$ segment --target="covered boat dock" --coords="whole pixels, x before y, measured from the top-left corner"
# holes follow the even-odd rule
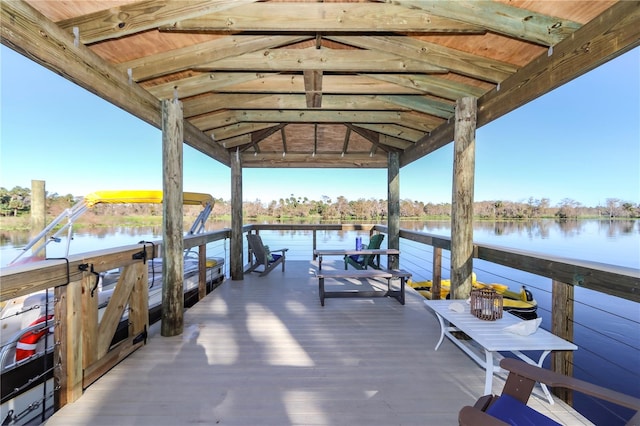
[[[92,340],[82,333],[80,281],[89,279],[73,268],[52,280],[25,286],[18,280],[2,290],[2,300],[40,290],[53,282],[58,294],[57,319],[64,316],[59,363],[72,372],[62,380],[61,401],[68,404],[50,420],[50,424],[177,423],[199,422],[230,423],[409,424],[455,423],[455,413],[482,393],[483,372],[456,349],[432,351],[436,322],[418,303],[400,307],[395,300],[332,300],[321,310],[308,276],[308,264],[258,281],[245,273],[241,175],[244,168],[385,168],[388,172],[388,248],[399,249],[400,168],[454,142],[451,255],[452,295],[465,298],[470,289],[473,264],[473,202],[476,129],[604,63],[640,45],[640,2],[632,1],[366,1],[195,0],[191,1],[55,1],[20,0],[0,2],[2,43],[162,131],[163,177],[163,261],[170,272],[162,277],[169,297],[163,298],[162,338],[150,338],[144,350],[134,353],[91,387],[82,384],[103,370],[85,369]],[[231,279],[183,316],[181,299],[183,238],[182,209],[184,143],[230,168],[232,215],[229,262]],[[583,279],[558,283],[570,301],[574,283],[590,288],[602,284],[589,275]],[[604,286],[607,292],[637,295],[634,285]]]

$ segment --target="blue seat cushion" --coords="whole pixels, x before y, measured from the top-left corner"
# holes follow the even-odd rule
[[[486,413],[513,426],[561,426],[560,424],[549,418],[509,395],[503,394],[486,410]]]
[[[360,255],[351,255],[349,256],[354,262],[359,263],[363,262]]]
[[[269,260],[269,263],[275,262],[276,261],[283,256],[281,255],[271,253],[272,259]]]

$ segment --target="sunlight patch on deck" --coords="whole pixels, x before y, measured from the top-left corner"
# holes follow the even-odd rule
[[[209,305],[210,313],[215,315],[226,316],[229,314],[229,308],[227,303],[224,299],[220,298],[217,298],[212,301]]]
[[[204,339],[202,341],[209,365],[233,365],[238,361],[239,355],[239,346],[236,339],[237,335],[233,330],[226,327],[215,327],[214,333],[216,337],[212,340],[216,343],[211,344],[212,339],[208,336]],[[211,329],[208,333],[212,333]]]
[[[283,397],[283,403],[291,424],[308,424],[310,421],[309,416],[313,415],[313,424],[331,424],[330,419],[326,418],[320,403],[323,399],[315,392],[296,390],[284,392]]]
[[[306,306],[302,303],[298,301],[294,300],[287,300],[286,302],[285,300],[285,305],[288,311],[296,314],[303,315],[307,313],[309,309],[308,306]]]
[[[261,305],[253,303],[249,303],[246,308],[247,312],[247,329],[255,341],[263,344],[262,351],[265,357],[264,361],[270,365],[307,366],[315,366],[314,362],[292,336],[283,322],[271,311],[266,309]]]

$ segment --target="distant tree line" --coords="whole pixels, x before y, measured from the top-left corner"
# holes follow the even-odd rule
[[[479,201],[474,203],[474,215],[480,219],[512,219],[555,218],[564,219],[584,217],[619,218],[640,218],[640,205],[610,197],[603,206],[587,207],[572,199],[563,199],[557,206],[551,206],[548,198],[536,199],[532,197],[522,203],[502,200],[492,201]],[[325,219],[384,219],[387,215],[387,201],[380,199],[368,199],[348,200],[342,196],[337,197],[335,201],[325,196],[319,201],[296,197],[292,194],[289,198],[272,201],[266,204],[259,200],[243,203],[244,216],[251,218],[266,216],[279,218],[316,216]],[[451,203],[428,203],[403,198],[400,202],[400,216],[404,218],[451,217]]]
[[[381,220],[387,217],[387,201],[382,199],[368,199],[348,200],[342,195],[333,200],[325,195],[319,200],[312,200],[292,194],[290,197],[266,202],[259,200],[243,202],[244,217],[248,219],[263,217],[282,218],[300,218],[315,217],[325,220]],[[531,197],[525,201],[515,202],[503,200],[479,201],[474,203],[474,215],[480,219],[510,219],[552,218],[567,219],[585,217],[612,218],[640,218],[640,205],[614,198],[608,198],[604,204],[593,207],[584,206],[577,201],[567,198],[552,207],[548,198],[535,199]],[[16,187],[10,190],[0,187],[0,216],[21,216],[29,213],[31,205],[30,188]],[[400,203],[400,217],[405,218],[422,218],[433,217],[446,218],[451,215],[451,203],[427,203],[415,200],[403,199]],[[162,207],[158,205],[98,205],[92,211],[95,216],[116,215],[158,216],[162,214]],[[69,194],[61,196],[55,192],[47,195],[47,210],[49,215],[57,216],[65,209],[70,207],[80,198]],[[231,214],[230,200],[216,199],[212,217],[223,217]]]

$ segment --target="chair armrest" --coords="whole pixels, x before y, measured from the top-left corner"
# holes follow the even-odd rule
[[[284,249],[270,250],[272,249],[268,250],[272,253],[277,252],[282,252],[284,254],[287,250],[288,252],[288,248],[282,248]]]
[[[636,411],[640,410],[640,399],[609,389],[571,377],[564,375],[526,363],[520,360],[509,358],[505,358],[499,363],[502,368],[515,374],[535,381],[540,382],[552,387],[559,387],[574,390],[622,406],[632,409]]]
[[[489,415],[477,408],[469,406],[464,406],[459,413],[458,420],[460,426],[509,426],[508,424],[496,418]]]

